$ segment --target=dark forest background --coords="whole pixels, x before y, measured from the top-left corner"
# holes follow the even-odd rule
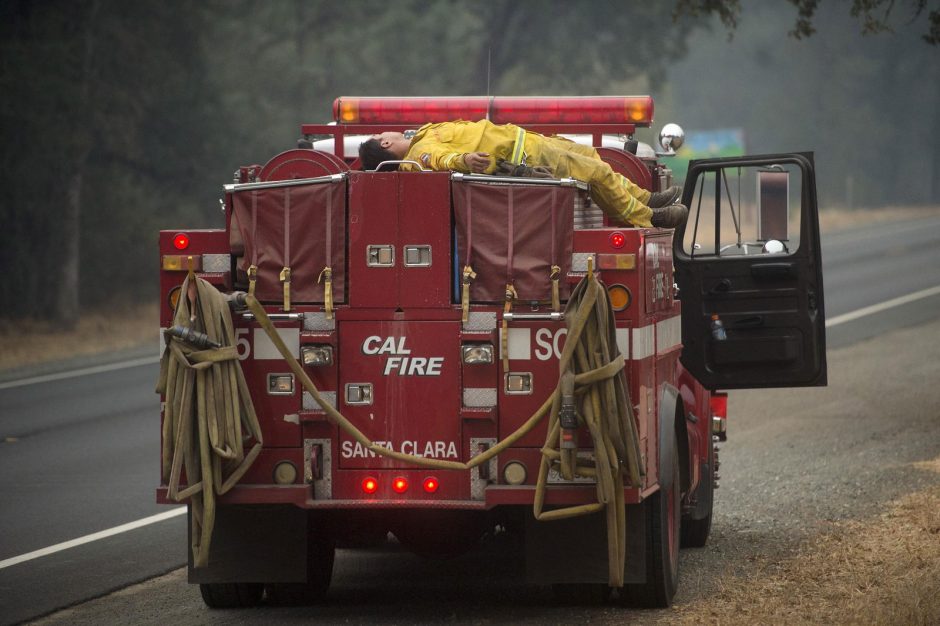
[[[934,3],[917,15],[917,0],[894,4],[888,31],[863,36],[865,16],[853,16],[849,8],[862,2],[821,2],[811,22],[817,33],[799,40],[788,35],[798,18],[798,2],[781,0],[741,8],[734,2],[652,2],[405,0],[328,2],[308,0],[123,2],[116,0],[1,0],[0,5],[0,171],[6,179],[0,189],[0,318],[34,317],[73,322],[82,308],[100,307],[119,300],[154,298],[157,291],[157,233],[160,228],[221,227],[220,190],[240,164],[260,163],[295,145],[301,123],[330,121],[332,100],[338,95],[574,95],[651,93],[656,100],[656,124],[638,138],[653,144],[661,124],[675,120],[688,131],[743,127],[749,153],[815,150],[822,207],[863,208],[903,205],[940,205],[940,48],[924,41]],[[715,8],[739,7],[733,31]],[[688,10],[690,4],[712,10]]]

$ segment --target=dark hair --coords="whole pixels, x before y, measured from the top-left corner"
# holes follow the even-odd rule
[[[363,170],[375,170],[380,163],[384,161],[394,161],[399,159],[394,153],[387,149],[382,147],[378,139],[372,138],[360,144],[359,151],[359,156],[361,164]],[[390,169],[398,169],[396,167]]]

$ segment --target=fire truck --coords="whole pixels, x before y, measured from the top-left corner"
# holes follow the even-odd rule
[[[717,443],[726,439],[727,389],[826,385],[824,310],[813,155],[801,153],[702,159],[689,164],[682,199],[691,216],[677,231],[617,224],[591,200],[591,189],[580,180],[425,171],[419,163],[388,163],[374,171],[360,171],[355,148],[371,134],[458,119],[486,119],[590,144],[614,170],[652,192],[672,185],[672,172],[659,158],[673,154],[684,136],[676,124],[664,127],[658,152],[635,137],[653,122],[652,97],[337,98],[331,124],[304,124],[298,147],[237,170],[222,199],[225,228],[160,232],[161,320],[166,344],[161,375],[163,459],[159,503],[187,503],[190,523],[189,576],[211,608],[318,601],[329,587],[336,545],[355,547],[393,539],[419,555],[455,556],[504,531],[517,538],[528,579],[561,594],[611,594],[632,605],[668,607],[677,588],[679,547],[704,545],[709,535],[719,463]]]

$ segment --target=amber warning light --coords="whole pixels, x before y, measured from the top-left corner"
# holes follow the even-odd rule
[[[475,121],[487,119],[496,124],[625,124],[646,127],[652,125],[654,106],[651,96],[524,97],[412,97],[396,98],[343,96],[334,101],[333,112],[335,121],[342,124],[421,124],[460,120]]]

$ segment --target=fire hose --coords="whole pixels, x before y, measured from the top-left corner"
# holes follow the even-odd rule
[[[161,369],[156,391],[164,395],[165,401],[162,434],[162,455],[163,481],[168,487],[168,497],[180,501],[189,498],[191,511],[191,543],[194,567],[207,566],[216,509],[215,496],[226,493],[239,481],[261,451],[263,438],[242,370],[238,363],[233,324],[227,299],[208,282],[190,275],[184,282],[174,318],[174,327],[165,333],[166,350],[161,360]],[[246,453],[244,446],[252,438],[255,444]],[[186,487],[181,489],[182,472],[185,471]]]
[[[367,449],[379,455],[416,466],[444,470],[467,470],[487,462],[511,446],[533,429],[548,415],[549,419],[534,496],[533,513],[537,519],[547,521],[606,511],[609,575],[609,586],[622,587],[626,551],[626,529],[623,491],[626,478],[631,486],[640,486],[641,476],[639,441],[632,406],[620,372],[624,366],[623,356],[618,353],[615,340],[615,326],[607,292],[591,270],[574,289],[566,307],[567,339],[559,361],[560,384],[521,427],[500,442],[465,463],[426,458],[394,451],[372,441],[321,396],[316,386],[284,343],[262,306],[252,294],[245,298],[248,307],[306,390],[325,412],[330,421]],[[548,473],[553,468],[567,481],[579,476],[596,479],[597,499],[595,503],[545,510]],[[211,361],[199,351],[187,353],[174,341],[168,344],[173,348],[174,362],[188,355],[187,363],[197,355],[202,361],[191,367],[196,368],[204,362],[233,364],[231,319],[223,314],[225,341],[219,351],[227,355]],[[261,442],[260,431],[255,436],[258,443],[239,465],[216,490],[221,494],[235,483],[256,455]],[[586,427],[593,442],[594,460],[578,456],[577,432],[581,426]],[[211,533],[212,491],[204,489],[202,495],[197,488],[193,499],[201,495],[206,509],[201,529]],[[200,417],[199,448],[208,457],[209,445],[203,441],[207,431]],[[170,495],[181,500],[206,481],[181,491],[173,490]],[[238,366],[240,400],[251,406]],[[184,436],[173,439],[176,446],[197,444]],[[254,411],[250,410],[249,426],[253,434],[257,426]],[[164,429],[164,469],[167,459],[167,418]],[[175,323],[183,322],[186,314],[181,303]],[[207,282],[199,280],[200,292],[213,289]],[[208,539],[204,534],[201,542],[207,556]],[[196,387],[202,392],[197,368]],[[215,457],[213,468],[226,456]],[[204,460],[202,476],[208,476]]]

